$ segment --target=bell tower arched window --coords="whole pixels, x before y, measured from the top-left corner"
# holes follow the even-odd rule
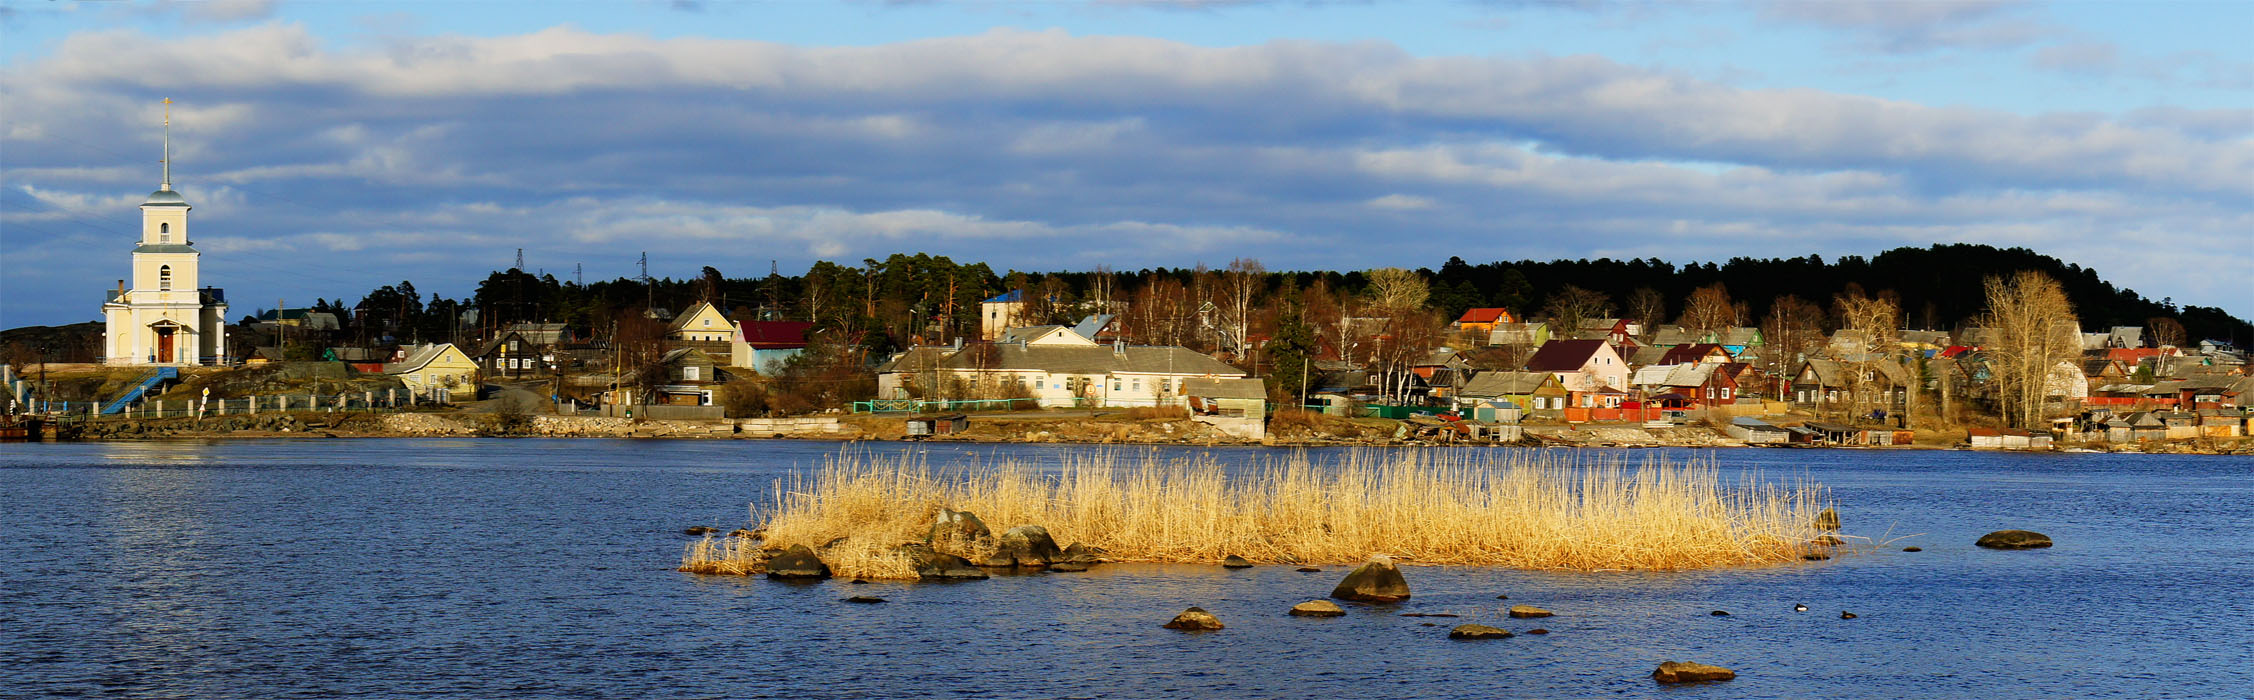
[[[170,233],[168,221],[159,223],[160,243],[170,243],[170,238],[169,233]]]
[[[172,272],[169,265],[160,266],[159,275],[159,291],[170,291],[172,288]]]

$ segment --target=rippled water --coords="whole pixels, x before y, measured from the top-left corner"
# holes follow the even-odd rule
[[[1288,606],[1325,595],[1345,568],[1300,574],[1287,567],[1104,565],[1085,573],[1012,576],[955,585],[792,583],[675,573],[686,524],[741,524],[778,475],[817,464],[835,445],[778,441],[302,440],[0,445],[0,697],[252,698],[361,696],[499,698],[974,697],[2117,697],[2122,698],[2254,696],[2254,606],[2244,594],[2254,578],[2254,461],[2246,458],[1839,451],[1730,450],[1713,453],[1723,466],[1785,480],[1808,476],[1833,488],[1850,534],[1899,537],[1924,549],[1765,569],[1671,574],[1558,574],[1474,568],[1407,568],[1414,598],[1396,606],[1352,606],[1342,619],[1287,618]],[[1646,675],[1666,659],[1719,663],[1742,674],[1727,684],[1662,689]],[[2012,526],[2046,532],[2059,543],[2048,551],[1992,552],[1970,546],[1980,533]],[[1471,621],[1552,634],[1481,642],[1449,642],[1447,627]],[[1158,626],[1187,605],[1204,606],[1229,626],[1215,633],[1179,633]],[[1501,619],[1509,603],[1532,603],[1560,613],[1542,621]],[[1084,447],[976,447],[973,451],[1045,455]],[[838,603],[854,593],[888,598],[881,606]],[[1228,460],[1257,459],[1270,451],[1214,450]],[[963,447],[938,447],[933,462],[964,456]],[[1462,619],[1399,617],[1402,612],[1458,613]]]

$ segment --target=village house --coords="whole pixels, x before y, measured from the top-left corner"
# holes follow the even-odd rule
[[[544,359],[545,355],[540,346],[526,339],[519,331],[508,331],[479,349],[473,357],[480,367],[483,375],[488,378],[521,378],[529,376],[540,376],[547,373],[548,365]]]
[[[762,375],[778,374],[786,362],[802,353],[808,344],[807,336],[814,326],[812,322],[752,320],[735,321],[737,332],[732,339],[728,366],[751,370]]]
[[[1493,401],[1509,402],[1526,411],[1544,410],[1552,411],[1566,409],[1570,394],[1559,383],[1556,374],[1545,372],[1486,371],[1477,373],[1457,394],[1458,405],[1469,407]]]
[[[1619,394],[1628,384],[1628,365],[1612,345],[1603,340],[1578,340],[1554,340],[1542,346],[1528,361],[1525,370],[1532,372],[1544,372],[1556,375],[1560,385],[1569,392],[1571,405],[1578,407],[1599,407],[1599,394]]]
[[[1546,322],[1530,322],[1520,323],[1498,322],[1488,336],[1488,346],[1514,346],[1537,347],[1550,341],[1550,330]]]
[[[1906,395],[1907,371],[1896,363],[1883,361],[1870,363],[1867,372],[1850,363],[1823,359],[1804,360],[1793,373],[1787,390],[1793,403],[1808,408],[1820,408],[1849,403],[1857,387],[1858,372],[1862,391],[1872,394],[1861,401],[1889,411],[1899,410]]]
[[[450,403],[457,399],[455,393],[468,391],[474,400],[479,365],[450,342],[402,347],[401,352],[405,355],[398,360],[383,366],[383,373],[400,380],[414,400]]]
[[[669,351],[659,359],[658,363],[663,373],[663,383],[655,385],[651,403],[676,406],[712,406],[723,400],[724,385],[728,379],[720,362],[700,347],[684,347]]]
[[[980,315],[981,340],[990,341],[998,340],[1009,329],[1016,326],[1025,309],[1023,290],[1013,290],[982,301]]]
[[[1451,326],[1452,330],[1483,334],[1491,334],[1499,324],[1511,324],[1517,322],[1507,308],[1477,308],[1467,309]]]
[[[1068,327],[1051,325],[1008,329],[996,342],[914,347],[891,358],[876,368],[879,400],[1025,398],[1043,407],[1120,407],[1186,404],[1183,392],[1186,379],[1244,378],[1248,373],[1201,353],[1177,346],[1141,346],[1122,343],[1099,344]]]

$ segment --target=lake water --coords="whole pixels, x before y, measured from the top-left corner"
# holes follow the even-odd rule
[[[1666,574],[1567,574],[1476,568],[1405,568],[1415,597],[1396,606],[1355,606],[1335,620],[1285,617],[1292,604],[1325,596],[1345,567],[1301,574],[1288,567],[1105,565],[1084,573],[1010,576],[959,584],[798,584],[676,573],[687,524],[741,525],[778,476],[815,465],[837,445],[783,441],[281,440],[0,445],[0,697],[280,698],[337,696],[499,698],[1293,697],[2242,698],[2254,696],[2254,535],[2254,459],[2198,456],[2022,455],[1927,451],[1724,450],[1712,453],[1727,471],[1823,482],[1834,491],[1848,532],[1924,547],[1772,568]],[[1660,660],[1693,660],[1737,669],[1734,682],[1668,689],[1647,679]],[[1998,553],[1971,546],[1980,533],[2009,527],[2039,530],[2058,542],[2052,549]],[[932,446],[932,461],[1000,452],[1044,456],[1084,447]],[[1207,634],[1158,628],[1187,605],[1204,606],[1229,626]],[[1463,621],[1552,634],[1452,643],[1445,631]],[[1503,605],[1531,603],[1560,613],[1546,620],[1502,620]],[[1255,460],[1274,451],[1223,449],[1223,459]],[[890,599],[879,606],[839,603],[857,593]],[[1403,612],[1458,613],[1462,619],[1400,617]]]

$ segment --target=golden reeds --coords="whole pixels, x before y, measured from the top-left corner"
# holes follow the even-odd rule
[[[938,470],[914,455],[877,456],[849,451],[829,458],[816,474],[779,483],[766,527],[766,546],[826,546],[822,556],[841,576],[913,578],[912,567],[896,545],[923,540],[938,509],[971,510],[998,532],[1014,525],[1042,524],[1061,545],[1077,542],[1103,548],[1114,561],[1211,562],[1230,554],[1264,562],[1347,563],[1381,552],[1412,563],[1574,570],[1678,570],[1793,561],[1814,550],[1815,515],[1830,503],[1821,486],[1746,483],[1725,487],[1712,459],[1677,462],[1653,456],[1632,467],[1618,454],[1593,458],[1569,451],[1361,450],[1320,465],[1302,451],[1230,472],[1210,457],[1098,451],[1073,454],[1046,471],[1019,459]],[[733,538],[690,545],[683,570],[717,573],[748,573],[760,555],[755,542]],[[975,543],[941,542],[935,548],[975,559],[985,554]]]

